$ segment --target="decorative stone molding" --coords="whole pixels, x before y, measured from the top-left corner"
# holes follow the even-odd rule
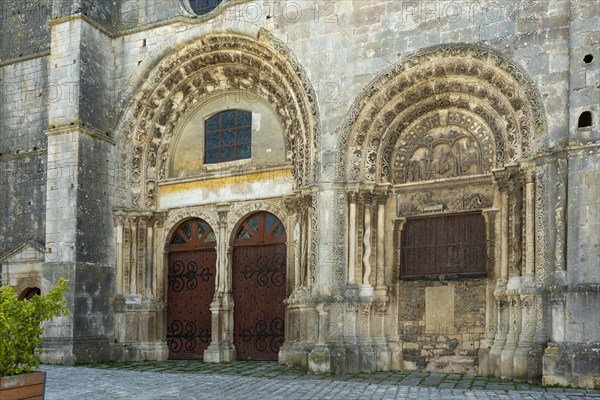
[[[284,128],[289,160],[292,164],[296,187],[300,188],[317,181],[318,163],[316,153],[319,135],[319,119],[314,90],[305,72],[284,44],[262,29],[256,39],[234,34],[205,36],[164,58],[151,72],[142,88],[134,98],[119,127],[125,138],[120,144],[120,165],[129,166],[120,171],[120,203],[142,209],[154,209],[156,205],[157,182],[166,178],[169,153],[177,123],[197,101],[216,93],[237,90],[249,95],[262,98],[274,108]]]
[[[542,103],[533,83],[520,67],[504,58],[500,53],[487,47],[461,44],[446,44],[425,49],[382,72],[363,91],[350,109],[339,140],[340,151],[338,178],[370,182],[387,182],[400,183],[483,172],[532,156],[531,141],[547,130]]]
[[[284,205],[288,214],[291,218],[292,231],[288,233],[288,243],[292,244],[293,259],[289,261],[292,266],[294,271],[293,292],[288,300],[288,304],[295,304],[304,296],[308,294],[310,281],[309,276],[309,242],[311,241],[310,218],[312,202],[312,196],[308,195],[299,195],[285,198]]]
[[[454,213],[480,210],[488,208],[493,205],[493,200],[491,194],[479,192],[474,189],[470,189],[468,193],[458,192],[451,197],[447,195],[429,200],[432,196],[424,194],[422,195],[416,195],[414,200],[409,203],[402,203],[399,197],[397,209],[398,216],[406,216],[423,214]]]
[[[230,232],[230,240],[232,243],[238,227],[245,217],[252,213],[260,211],[266,211],[271,213],[278,217],[284,224],[288,235],[291,233],[291,227],[285,225],[286,218],[288,215],[283,199],[271,199],[267,200],[261,200],[236,204],[228,214],[228,226],[232,229]]]
[[[166,227],[167,231],[165,235],[165,239],[167,242],[170,236],[180,223],[187,219],[194,218],[200,218],[206,221],[215,232],[220,222],[220,217],[215,211],[213,207],[191,207],[189,208],[185,208],[169,210],[166,214],[164,225]],[[165,242],[165,250],[168,245]]]
[[[162,262],[159,249],[163,249],[161,231],[166,217],[163,213],[143,212],[121,209],[115,209],[113,212],[114,224],[116,232],[115,238],[117,275],[116,279],[117,287],[117,295],[131,295],[159,303],[163,302],[162,273]]]

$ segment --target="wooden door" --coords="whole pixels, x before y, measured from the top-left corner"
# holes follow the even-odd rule
[[[181,224],[172,237],[169,248],[168,287],[167,338],[170,359],[202,359],[204,351],[210,343],[211,335],[211,317],[210,304],[213,298],[215,289],[216,259],[216,235],[208,224],[200,219],[192,219]]]
[[[234,342],[239,360],[277,360],[279,350],[284,341],[285,329],[285,307],[283,302],[286,295],[286,234],[282,222],[271,213],[261,212],[251,216],[244,221],[236,236],[233,261],[233,295],[235,304],[234,317]]]

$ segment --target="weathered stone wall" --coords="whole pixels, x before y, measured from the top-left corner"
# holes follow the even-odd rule
[[[41,57],[26,61],[0,65],[0,146],[0,186],[4,189],[0,190],[0,253],[12,249],[30,238],[44,244],[45,237],[45,205],[47,172],[46,157],[47,142],[44,131],[48,124],[48,116],[47,103],[55,98],[57,91],[50,88],[48,84],[48,57]]]
[[[424,369],[429,371],[462,372],[478,372],[477,359],[480,341],[485,329],[486,289],[487,282],[483,280],[460,280],[444,282],[403,282],[399,284],[399,333],[402,343],[404,367],[408,369]],[[427,307],[426,301],[434,301],[436,296],[440,302],[433,308]],[[427,295],[429,289],[432,294]]]
[[[569,59],[569,2],[544,2],[530,1],[482,3],[456,2],[437,2],[433,3],[398,1],[343,1],[333,3],[319,2],[318,14],[312,3],[298,3],[277,14],[275,33],[281,35],[301,61],[317,89],[323,115],[328,115],[323,124],[324,139],[322,143],[324,151],[332,151],[337,138],[336,129],[341,126],[347,108],[371,79],[387,66],[422,48],[442,43],[479,43],[491,46],[524,68],[534,81],[542,94],[550,125],[550,135],[534,143],[541,148],[563,142],[567,128]],[[298,6],[303,7],[300,12],[301,18],[297,18],[293,12]]]
[[[27,1],[11,0],[6,0],[1,2],[0,7],[0,63],[8,59],[25,57],[50,50],[50,30],[48,24],[51,18],[52,4],[52,0]]]
[[[600,56],[597,52],[600,18],[600,7],[595,1],[455,1],[425,2],[392,0],[298,1],[227,1],[210,15],[194,19],[177,0],[57,1],[0,2],[0,188],[0,253],[29,238],[47,243],[44,285],[48,288],[61,272],[75,280],[68,301],[75,315],[50,331],[49,342],[65,348],[56,361],[110,357],[107,345],[111,338],[116,256],[112,207],[164,210],[260,197],[291,195],[294,189],[313,191],[312,204],[296,218],[311,227],[302,232],[313,240],[305,254],[312,287],[295,294],[294,309],[311,333],[297,343],[299,365],[308,366],[306,354],[317,341],[323,352],[314,356],[313,367],[319,369],[314,360],[338,360],[326,348],[333,342],[346,340],[351,361],[353,341],[360,341],[361,364],[348,361],[343,365],[385,369],[386,339],[394,367],[476,371],[484,324],[490,360],[485,372],[513,376],[513,354],[520,361],[535,343],[537,354],[524,374],[539,379],[540,349],[550,339],[557,342],[547,352],[547,382],[590,384],[599,374],[567,358],[564,354],[594,354],[598,338],[599,190]],[[505,175],[524,181],[498,194],[489,169],[497,165],[485,165],[486,181],[448,188],[420,186],[417,194],[397,193],[399,210],[382,217],[386,238],[378,238],[378,215],[387,209],[373,203],[358,203],[354,284],[375,286],[375,305],[361,304],[361,315],[344,306],[356,300],[353,286],[348,292],[348,177],[338,173],[354,162],[346,153],[349,139],[344,124],[353,117],[353,105],[368,98],[377,89],[378,75],[387,68],[412,59],[404,67],[420,79],[414,53],[442,44],[475,46],[486,51],[487,62],[522,86],[540,130],[518,132],[531,149],[529,162],[536,173]],[[160,167],[144,165],[148,181],[140,184],[137,167],[158,155],[166,159],[176,120],[184,118],[192,103],[206,98],[175,97],[172,104],[152,94],[181,82],[173,73],[179,69],[189,80],[196,67],[179,68],[191,57],[201,58],[206,48],[226,55],[233,43],[249,53],[264,45],[254,89],[261,90],[286,125],[287,140],[310,130],[307,146],[285,149],[314,175],[299,184],[285,172],[248,183],[228,179],[218,188],[195,182],[160,186]],[[488,280],[456,280],[449,282],[399,282],[392,227],[395,219],[422,214],[427,207],[448,206],[460,195],[482,193],[486,204],[477,207],[499,209],[488,231],[510,232],[505,255],[500,257],[500,236],[487,254],[495,258],[488,271]],[[144,314],[136,314],[135,298],[118,309],[123,321],[149,325],[164,309],[149,299]],[[206,69],[219,86],[236,89],[235,73],[222,74],[217,62],[203,59],[194,65]],[[287,101],[267,78],[272,71],[270,61],[294,78]],[[426,312],[442,296],[454,296],[453,321]],[[471,98],[470,108],[496,100],[500,78],[489,93]],[[160,343],[150,351],[141,345],[130,356],[165,357]],[[161,334],[148,327],[146,336],[121,335],[129,341],[157,340]],[[578,118],[584,110],[592,113],[593,126],[578,128]],[[154,108],[167,123],[157,136]],[[294,107],[310,114],[307,118],[288,117]],[[588,342],[574,351],[563,342]],[[436,332],[436,321],[453,327]],[[157,243],[153,251],[161,255],[163,243]],[[303,304],[313,289],[319,295]],[[121,288],[119,295],[140,295]],[[116,350],[115,358],[126,357],[126,351]],[[367,220],[374,235],[365,235]],[[499,276],[500,258],[506,275]],[[403,355],[401,360],[393,360],[394,351]],[[366,213],[364,204],[371,204],[372,214]],[[86,340],[97,345],[86,351]],[[291,126],[302,119],[306,127]],[[499,210],[505,199],[510,209]],[[21,59],[49,50],[33,59]]]

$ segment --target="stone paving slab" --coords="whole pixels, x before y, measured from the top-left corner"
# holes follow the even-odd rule
[[[240,362],[225,364],[207,364],[196,361],[170,361],[127,364],[111,364],[82,367],[41,366],[47,373],[46,400],[83,399],[87,400],[114,399],[178,399],[277,400],[332,399],[355,400],[430,399],[595,399],[600,400],[600,391],[557,388],[544,388],[472,375],[393,372],[332,375],[312,375],[274,363],[264,362]]]

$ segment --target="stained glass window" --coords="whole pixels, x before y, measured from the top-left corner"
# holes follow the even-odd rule
[[[227,110],[214,115],[205,121],[205,140],[204,163],[209,164],[251,158],[251,150],[252,112],[240,110]]]
[[[223,0],[189,0],[189,3],[192,10],[196,15],[203,15],[208,13],[214,10]]]

